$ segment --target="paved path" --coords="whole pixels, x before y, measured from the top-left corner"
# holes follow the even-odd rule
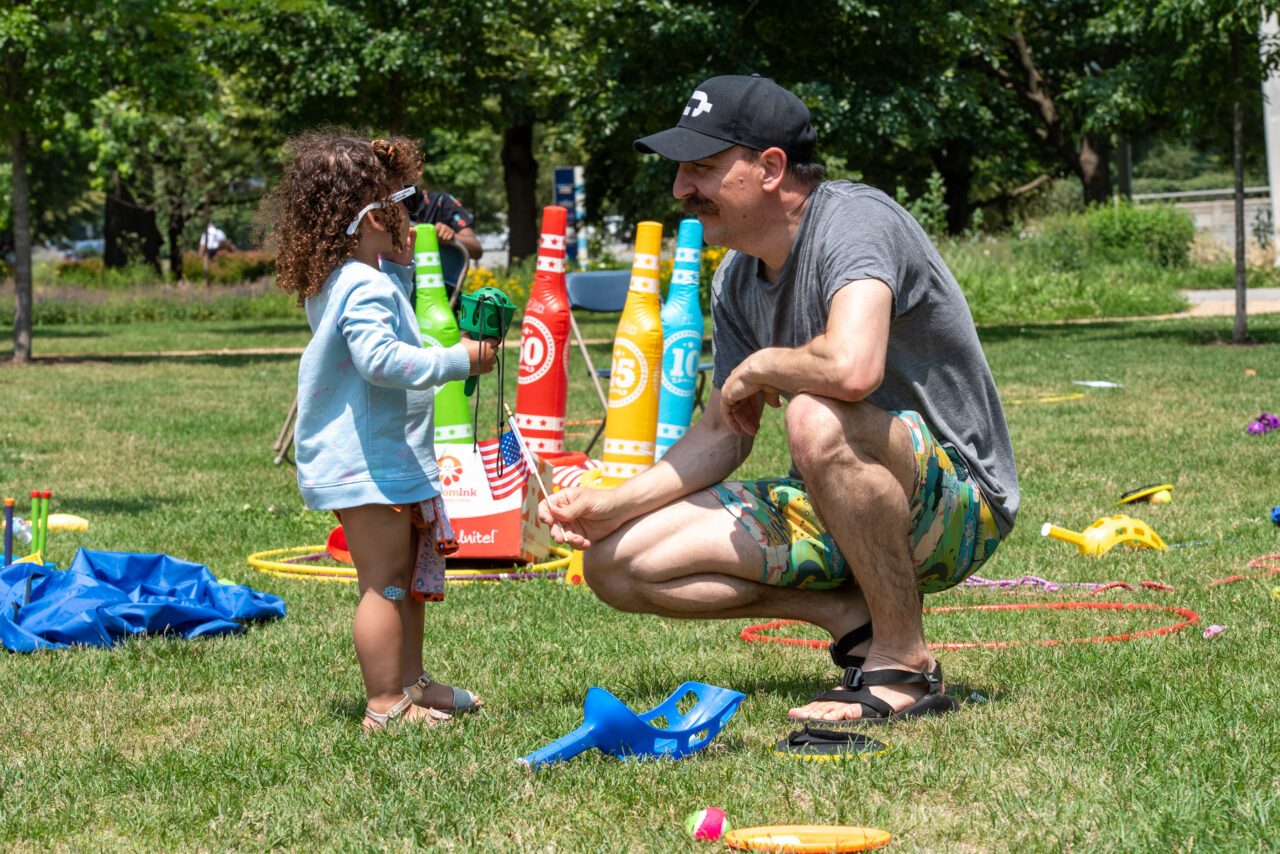
[[[1235,289],[1210,289],[1208,290],[1186,290],[1181,292],[1191,304],[1189,310],[1176,316],[1196,317],[1235,314]],[[1246,308],[1249,315],[1280,312],[1280,288],[1247,288]]]

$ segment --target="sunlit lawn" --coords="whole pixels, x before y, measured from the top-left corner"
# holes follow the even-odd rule
[[[984,575],[1131,583],[1135,591],[1041,593],[958,590],[929,598],[927,606],[1068,600],[1147,603],[1193,609],[1201,621],[1180,633],[1119,643],[943,651],[950,691],[966,703],[954,717],[886,729],[889,753],[866,762],[805,764],[778,759],[769,749],[788,732],[786,710],[839,676],[818,650],[738,640],[748,622],[686,623],[616,613],[584,591],[546,582],[461,586],[429,614],[430,661],[438,676],[477,689],[490,703],[482,714],[430,731],[407,727],[371,738],[360,729],[361,686],[349,639],[354,588],[273,578],[244,565],[250,551],[321,542],[332,517],[302,510],[291,467],[273,467],[271,445],[292,397],[297,357],[289,353],[156,357],[135,354],[177,350],[297,348],[306,342],[305,324],[284,321],[37,329],[35,366],[0,369],[0,492],[53,489],[56,509],[90,518],[90,533],[53,535],[50,556],[64,567],[78,547],[174,554],[286,599],[289,616],[238,635],[194,642],[152,637],[119,646],[0,658],[0,845],[12,849],[468,848],[585,850],[710,850],[682,835],[682,816],[711,803],[725,808],[734,824],[845,823],[885,828],[899,850],[1257,850],[1274,848],[1280,820],[1280,679],[1274,667],[1280,576],[1207,588],[1209,580],[1245,571],[1249,559],[1280,550],[1269,510],[1280,501],[1280,433],[1249,437],[1243,428],[1263,410],[1280,410],[1280,315],[1251,318],[1256,347],[1226,346],[1231,319],[1062,326],[984,326],[982,339],[1006,403],[1025,496],[1019,525]],[[738,716],[704,753],[678,763],[624,763],[592,753],[530,778],[514,759],[576,727],[588,686],[603,685],[636,709],[649,709],[687,678],[734,688],[749,695]],[[1177,622],[1167,611],[957,612],[925,617],[931,641],[1030,640],[1123,633]],[[1176,483],[1172,505],[1132,507],[1170,544],[1200,543],[1163,552],[1118,550],[1098,560],[1038,535],[1045,520],[1077,529],[1113,512],[1124,490],[1163,479]],[[744,475],[776,474],[786,466],[780,420],[773,413]],[[574,352],[570,419],[598,418],[599,408]],[[1099,378],[1123,384],[1105,391],[1072,384]],[[589,338],[610,335],[606,319],[584,329]],[[1175,586],[1169,593],[1138,588],[1145,579]],[[573,427],[569,443],[585,444],[589,427]],[[1211,640],[1201,634],[1210,623],[1227,627]]]

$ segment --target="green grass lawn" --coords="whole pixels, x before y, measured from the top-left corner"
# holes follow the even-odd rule
[[[738,640],[748,622],[688,623],[615,613],[586,591],[545,582],[460,586],[428,614],[429,661],[435,674],[482,693],[486,711],[435,730],[407,727],[371,736],[360,730],[361,684],[350,642],[353,586],[276,579],[244,565],[253,550],[321,542],[333,519],[301,508],[292,468],[272,466],[271,445],[294,392],[297,357],[289,354],[152,357],[137,353],[192,349],[301,347],[306,325],[272,321],[37,329],[36,355],[52,358],[23,369],[0,365],[0,493],[54,489],[54,510],[90,518],[88,534],[53,534],[49,556],[65,567],[78,547],[174,554],[286,599],[289,616],[234,636],[191,642],[156,637],[97,648],[0,658],[0,847],[21,850],[411,849],[712,850],[683,836],[682,817],[709,804],[722,806],[734,824],[845,823],[887,828],[901,851],[1273,850],[1280,831],[1280,676],[1273,665],[1280,607],[1269,592],[1280,578],[1204,587],[1280,547],[1280,531],[1266,517],[1280,498],[1280,433],[1248,437],[1243,429],[1261,410],[1280,410],[1280,314],[1250,318],[1257,346],[1229,346],[1231,318],[1062,326],[984,326],[981,335],[1006,404],[1025,497],[1019,525],[983,574],[1085,581],[1162,581],[1176,591],[1103,592],[1097,600],[1177,605],[1200,613],[1199,625],[1169,636],[1103,645],[1022,646],[941,652],[951,692],[966,703],[956,716],[886,729],[888,755],[846,764],[801,764],[774,758],[769,748],[789,731],[785,711],[839,676],[818,650]],[[677,763],[623,763],[593,753],[530,777],[514,759],[576,727],[588,686],[605,686],[635,709],[648,709],[688,678],[734,688],[749,695],[737,717],[704,753]],[[928,615],[925,626],[932,641],[1067,638],[1153,628],[1177,618],[1145,611],[1030,611]],[[1122,491],[1166,478],[1176,484],[1172,505],[1134,508],[1167,542],[1209,541],[1163,552],[1121,550],[1095,560],[1038,534],[1049,519],[1077,530],[1112,512]],[[779,417],[772,412],[743,475],[777,474],[787,459]],[[928,606],[1087,599],[1089,595],[960,591],[929,597]],[[591,418],[600,410],[574,353],[569,418]],[[1122,382],[1121,389],[1087,389],[1072,380]],[[584,331],[604,338],[612,329],[603,320]],[[1228,629],[1209,641],[1200,632],[1211,623]],[[576,427],[570,442],[580,448],[590,433]]]

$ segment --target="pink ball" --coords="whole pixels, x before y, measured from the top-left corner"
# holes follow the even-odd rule
[[[711,806],[690,815],[685,819],[685,830],[695,840],[717,841],[730,830],[731,826],[723,810],[717,807]]]

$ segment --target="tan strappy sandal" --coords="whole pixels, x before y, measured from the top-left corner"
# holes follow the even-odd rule
[[[466,714],[480,710],[483,706],[483,701],[473,693],[465,689],[458,688],[435,681],[428,672],[424,671],[412,685],[404,686],[404,691],[414,704],[435,711],[453,714]],[[447,692],[451,695],[448,700],[443,700],[440,695]],[[434,698],[428,695],[434,693]]]
[[[420,721],[426,725],[433,726],[451,719],[451,715],[436,709],[428,708],[425,713],[406,719],[405,715],[413,705],[413,698],[406,693],[404,697],[385,713],[376,712],[371,707],[366,707],[365,714],[366,728],[373,730],[385,729],[388,725],[399,721],[416,722]],[[371,726],[366,722],[372,722]]]

